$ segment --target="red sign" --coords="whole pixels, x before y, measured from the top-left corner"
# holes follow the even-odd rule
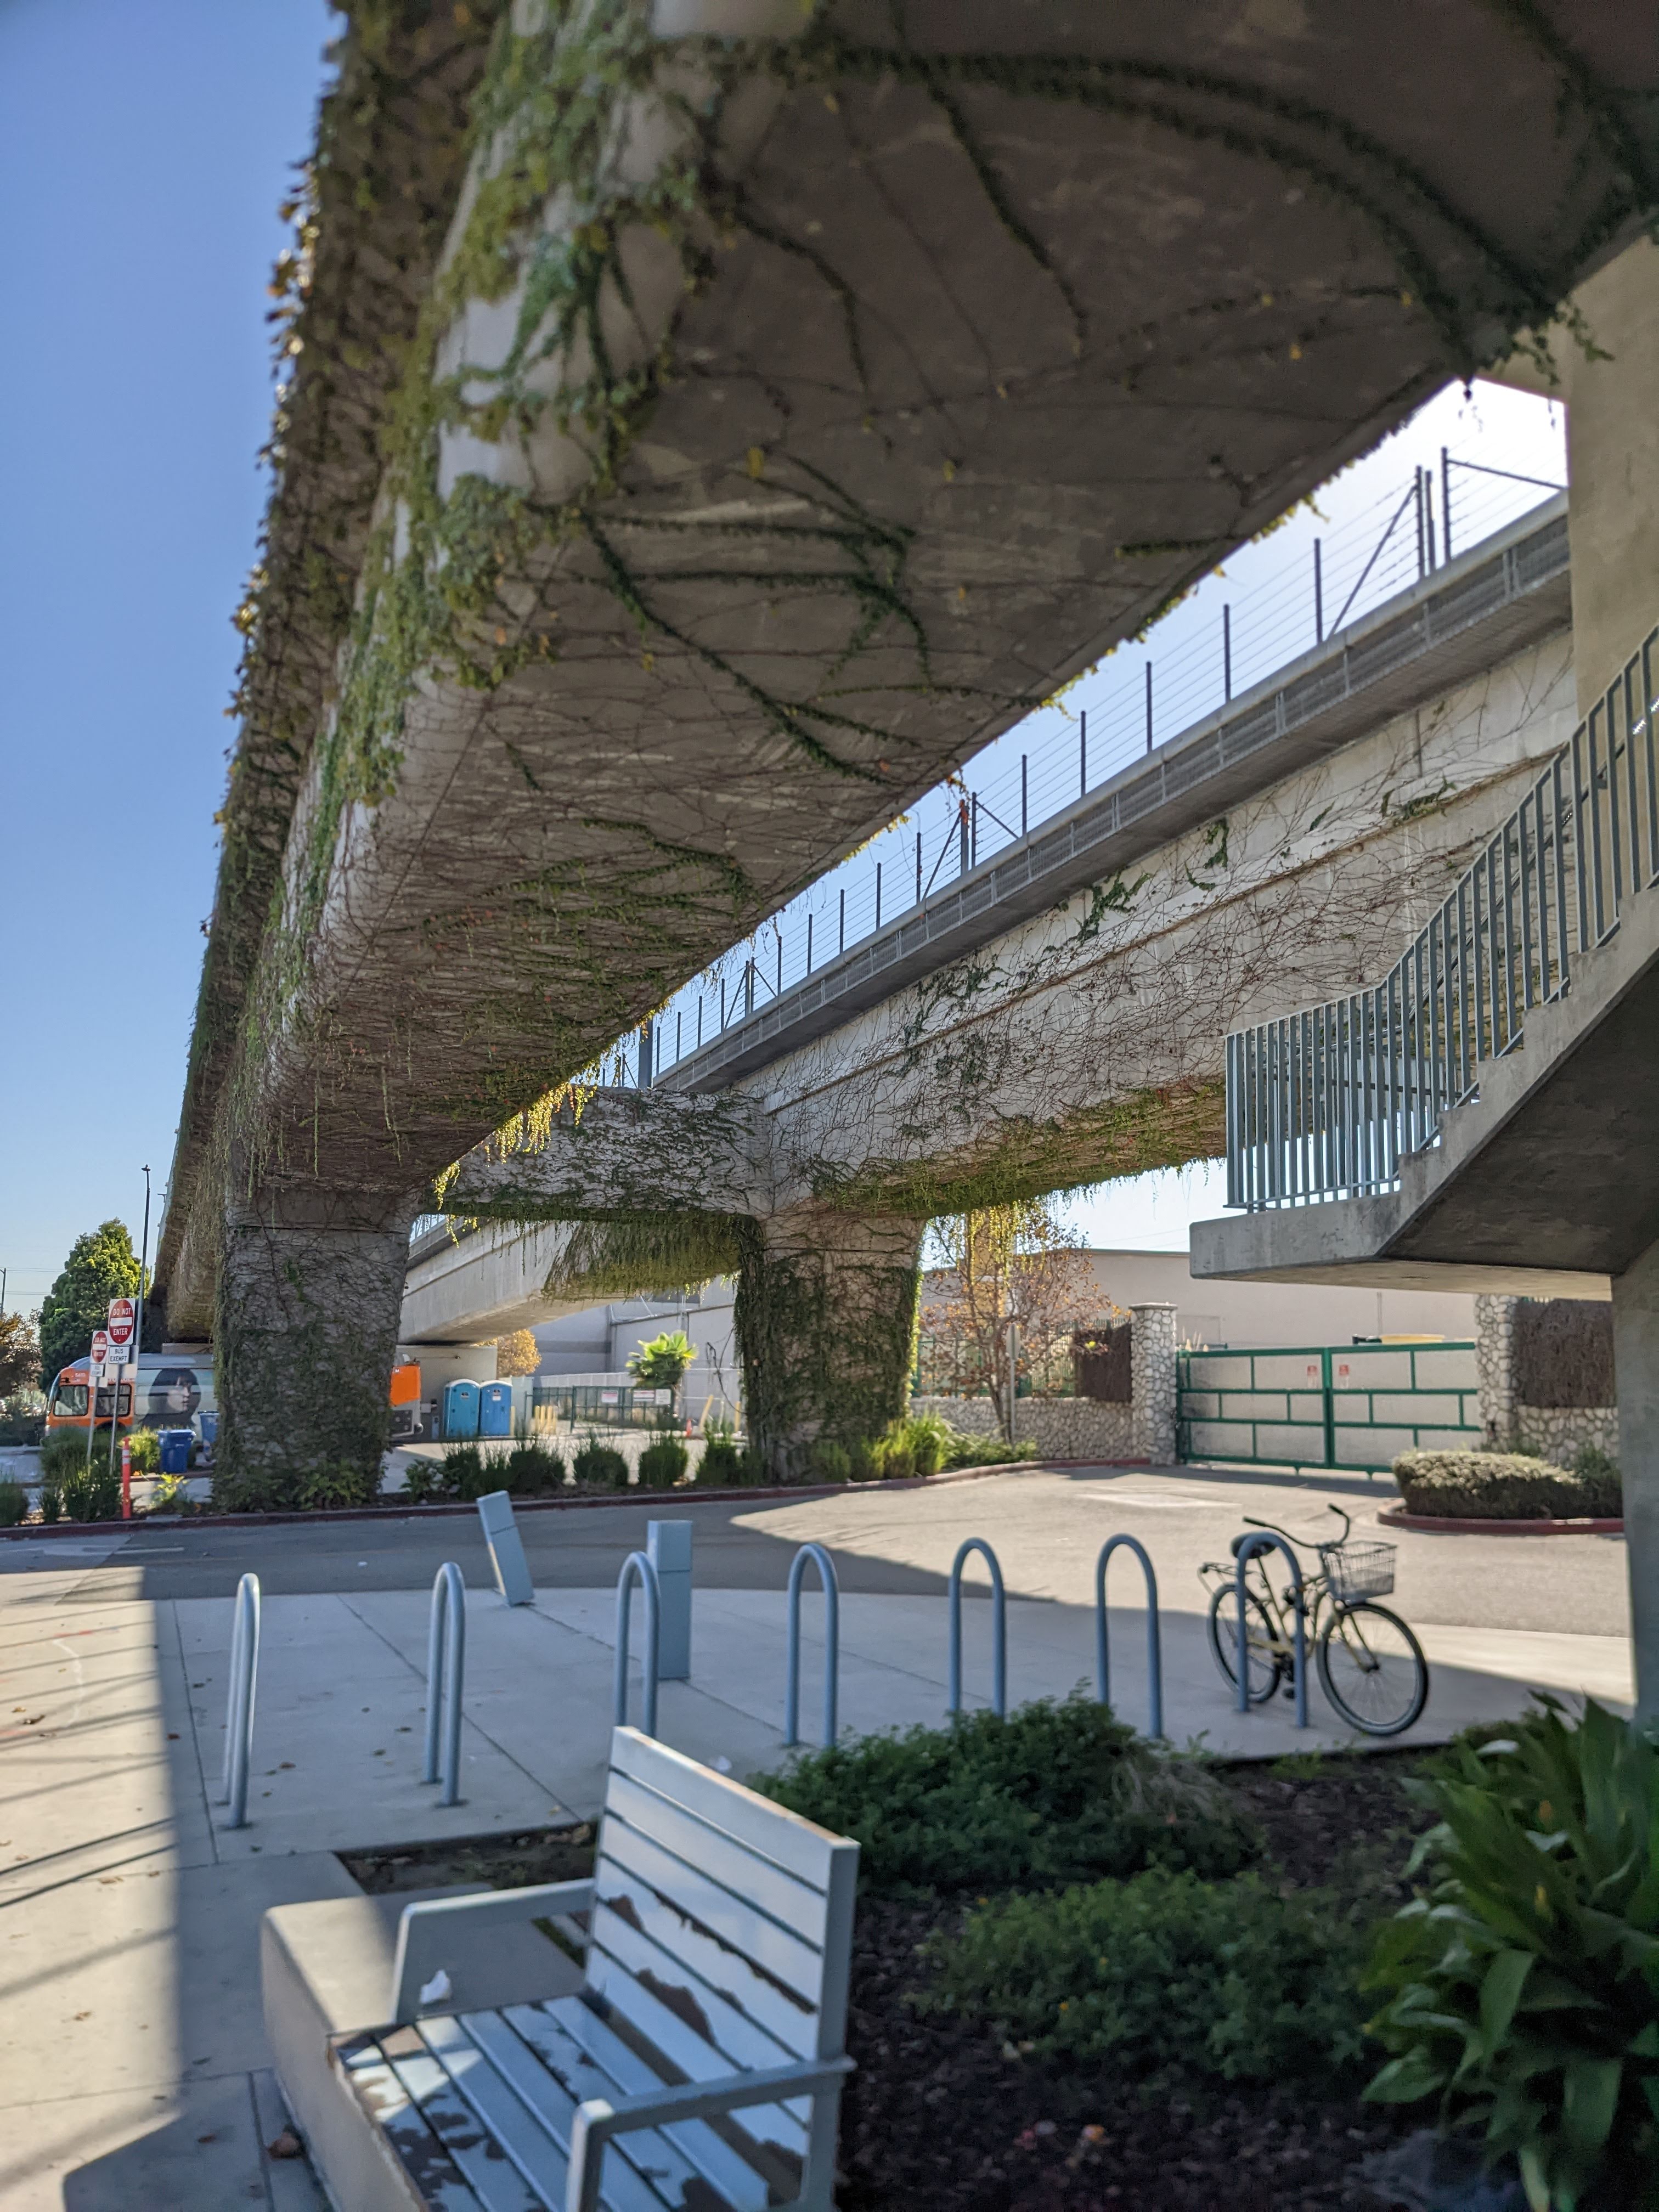
[[[91,1342],[91,1359],[94,1364],[100,1365],[106,1360],[109,1350],[109,1340],[106,1330],[100,1329],[94,1332]]]
[[[132,1299],[118,1297],[111,1302],[108,1310],[107,1334],[110,1344],[123,1356],[133,1345],[135,1322],[135,1307]]]

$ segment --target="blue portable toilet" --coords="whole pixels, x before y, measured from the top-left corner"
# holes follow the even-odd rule
[[[476,1437],[479,1432],[479,1405],[480,1386],[472,1380],[456,1380],[446,1385],[443,1399],[443,1433],[446,1439],[464,1439]]]
[[[495,1380],[479,1386],[477,1431],[482,1437],[506,1438],[511,1436],[513,1425],[513,1387],[510,1380]]]

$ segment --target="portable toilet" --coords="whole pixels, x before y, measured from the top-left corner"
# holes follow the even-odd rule
[[[512,1381],[505,1379],[487,1382],[478,1388],[477,1434],[485,1437],[507,1438],[513,1434],[514,1392]]]
[[[453,1381],[446,1386],[443,1399],[443,1434],[446,1440],[473,1438],[478,1435],[480,1386],[474,1381],[463,1379]]]

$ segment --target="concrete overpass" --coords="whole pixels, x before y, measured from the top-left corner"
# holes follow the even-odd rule
[[[312,1465],[374,1454],[410,1218],[431,1176],[559,1082],[764,915],[1455,374],[1488,362],[1635,233],[1658,197],[1649,12],[1631,0],[1526,16],[1407,0],[1384,18],[1216,0],[1188,10],[916,0],[902,21],[845,0],[802,17],[793,0],[643,0],[611,12],[416,11],[347,33],[296,264],[276,499],[244,623],[249,643],[221,872],[158,1271],[173,1328],[213,1326],[222,1370],[227,1481],[276,1496]],[[799,1324],[870,1273],[902,1305],[912,1233],[877,1229],[839,1254],[787,1238],[753,1262],[775,1282],[755,1356],[784,1360]],[[851,1377],[890,1358],[887,1323],[844,1333]],[[830,1148],[841,1213],[857,1178]],[[796,1397],[840,1390],[833,1362]]]

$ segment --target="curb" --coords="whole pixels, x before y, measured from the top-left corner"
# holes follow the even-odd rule
[[[1622,1518],[1593,1519],[1476,1519],[1410,1514],[1402,1508],[1380,1509],[1376,1518],[1381,1524],[1431,1533],[1525,1535],[1624,1534],[1626,1523]]]
[[[625,1505],[787,1500],[871,1492],[905,1492],[942,1486],[1006,1474],[1042,1472],[1043,1462],[1016,1462],[948,1470],[929,1477],[828,1484],[657,1490],[631,1486],[622,1492],[514,1500],[514,1515]],[[0,1529],[0,1540],[40,1540],[122,1529],[132,1534],[139,1528],[262,1528],[279,1526],[471,1516],[477,1512],[476,1502],[399,1505],[395,1495],[379,1505],[349,1509],[317,1509],[276,1512],[173,1515],[134,1513],[131,1519],[22,1525]]]

